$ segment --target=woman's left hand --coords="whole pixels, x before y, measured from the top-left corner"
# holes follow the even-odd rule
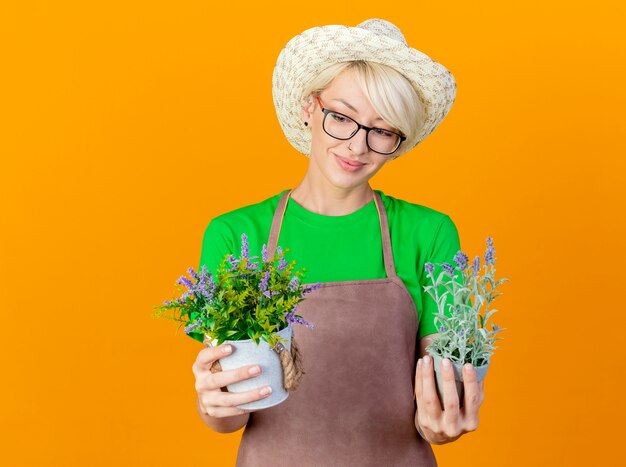
[[[444,410],[441,409],[441,404],[437,392],[432,358],[427,355],[419,359],[416,367],[415,388],[415,395],[417,403],[417,408],[415,416],[415,424],[422,437],[432,444],[444,444],[454,441],[464,434],[477,429],[479,420],[478,411],[484,399],[484,380],[477,384],[475,369],[468,363],[463,366],[464,391],[464,400],[463,407],[459,408],[459,399],[455,383],[452,365],[448,368],[442,367]]]

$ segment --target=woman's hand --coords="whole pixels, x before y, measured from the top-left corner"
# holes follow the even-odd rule
[[[437,392],[432,358],[426,355],[418,360],[416,368],[415,391],[417,406],[415,417],[415,424],[422,437],[432,444],[444,444],[454,441],[464,434],[477,429],[479,420],[478,411],[484,399],[484,380],[477,384],[475,370],[470,363],[463,365],[464,393],[464,400],[463,407],[459,408],[459,399],[455,383],[453,370],[451,364],[447,369],[443,363],[446,359],[442,360],[443,396],[445,403],[443,411]]]
[[[235,406],[266,398],[271,394],[271,388],[265,387],[239,393],[231,393],[224,389],[227,385],[258,376],[261,372],[259,365],[249,365],[231,370],[212,373],[210,367],[214,361],[226,356],[232,352],[232,345],[222,345],[215,347],[206,347],[200,351],[192,367],[196,379],[195,386],[198,396],[199,409],[204,414],[217,418],[231,417],[251,412],[255,410],[244,410]],[[262,392],[269,389],[267,393]]]

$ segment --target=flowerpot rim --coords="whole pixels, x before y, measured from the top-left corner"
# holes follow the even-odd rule
[[[475,369],[479,369],[484,368],[490,366],[490,362],[491,358],[487,359],[487,363],[483,365],[477,366],[472,365]],[[428,350],[428,354],[434,359],[436,358],[442,360],[447,357],[443,357],[438,354],[429,352]],[[459,363],[449,359],[452,364],[458,368],[462,368],[465,364],[466,363]],[[470,362],[465,362],[468,363]]]
[[[254,340],[253,339],[249,339],[233,340],[228,339],[223,342],[226,343],[247,343],[254,342]],[[275,331],[276,334],[280,334],[280,333],[293,327],[293,323],[288,323],[288,326],[277,331]],[[205,337],[209,342],[212,346],[213,341],[216,341],[217,339],[212,338],[208,334],[204,334]],[[268,343],[261,337],[258,346],[262,342]]]

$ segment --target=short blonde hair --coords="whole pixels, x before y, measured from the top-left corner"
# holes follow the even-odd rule
[[[358,83],[376,111],[384,121],[401,131],[407,138],[402,144],[398,151],[390,157],[394,159],[412,149],[418,133],[424,122],[424,108],[421,98],[409,81],[399,72],[388,66],[374,62],[362,60],[356,60],[336,63],[325,69],[306,85],[301,96],[301,101],[311,95],[317,95],[330,86],[335,77],[347,70],[354,70]]]

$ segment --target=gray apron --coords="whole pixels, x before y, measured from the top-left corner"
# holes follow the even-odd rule
[[[251,413],[240,443],[236,467],[377,466],[437,466],[431,446],[417,433],[414,423],[416,405],[413,398],[418,324],[415,305],[407,288],[395,272],[386,211],[379,193],[373,192],[380,219],[386,278],[379,279],[326,282],[318,289],[308,293],[298,307],[298,313],[316,327],[294,326],[294,336],[301,352],[305,373],[299,387],[282,404]],[[280,199],[273,218],[268,245],[268,256],[273,257],[277,244],[282,220],[291,191],[287,191]]]

